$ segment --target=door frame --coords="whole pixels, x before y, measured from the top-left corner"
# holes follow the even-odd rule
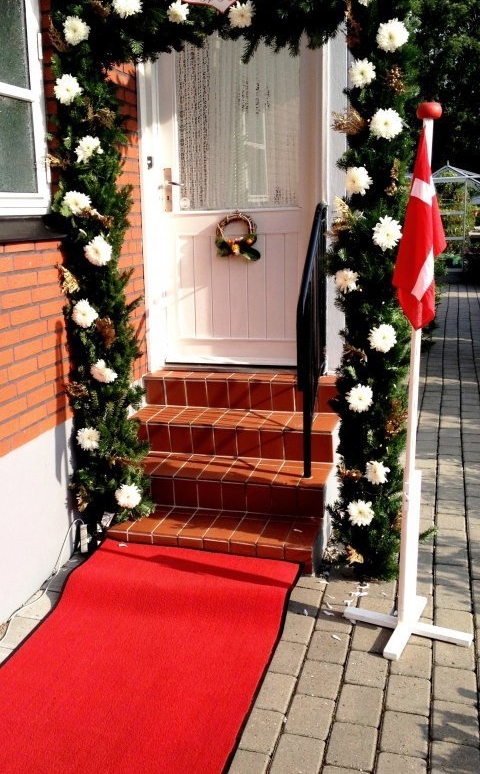
[[[167,285],[166,262],[162,265],[159,244],[163,242],[158,232],[158,208],[163,206],[163,168],[160,147],[159,117],[162,113],[158,98],[162,88],[159,79],[159,68],[151,61],[137,66],[137,86],[139,113],[139,133],[141,180],[141,199],[145,286],[146,330],[148,365],[150,372],[164,367],[167,350],[167,335],[165,297],[165,289]],[[341,93],[345,84],[346,58],[342,69],[342,59],[338,60],[338,50],[332,54],[332,41],[321,49],[314,52],[306,49],[302,53],[300,82],[305,104],[309,105],[310,121],[302,121],[302,147],[311,149],[308,153],[301,154],[300,167],[300,182],[311,190],[311,200],[315,203],[321,200],[331,201],[330,194],[332,174],[332,131],[330,127],[331,110],[338,110],[345,100]],[[333,61],[338,72],[332,71]],[[342,50],[346,50],[343,42]]]

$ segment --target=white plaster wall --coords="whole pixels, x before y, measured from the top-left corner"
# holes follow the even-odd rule
[[[72,518],[68,503],[68,480],[71,471],[69,445],[71,426],[69,421],[44,434],[0,459],[0,477],[2,495],[0,513],[0,624],[4,621],[32,595],[52,573],[56,566],[60,566],[71,556],[72,542],[68,540],[59,559],[59,555]]]
[[[347,63],[348,51],[346,45],[344,32],[341,30],[334,39],[330,41],[327,47],[327,67],[328,111],[324,119],[327,132],[324,162],[328,170],[326,199],[328,206],[328,219],[329,225],[335,212],[334,203],[335,196],[345,196],[345,173],[337,168],[337,162],[346,150],[346,135],[332,129],[333,117],[333,112],[343,112],[347,104],[347,97],[342,93],[347,84]],[[334,306],[335,294],[334,280],[330,277],[327,284],[327,369],[329,373],[334,373],[340,362],[342,351],[342,340],[338,334],[344,326],[344,314]]]

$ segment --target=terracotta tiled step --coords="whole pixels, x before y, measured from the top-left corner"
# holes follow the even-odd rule
[[[301,413],[256,410],[247,412],[239,409],[225,409],[185,408],[181,406],[156,406],[148,405],[135,414],[142,424],[140,435],[148,440],[152,450],[198,454],[261,457],[265,459],[298,460],[303,459],[303,422]],[[332,413],[322,413],[315,416],[312,429],[312,459],[333,462],[336,443],[337,416]]]
[[[128,521],[110,528],[109,537],[125,542],[143,542],[164,545],[178,546],[266,558],[281,559],[303,563],[306,573],[312,570],[312,548],[318,532],[318,519],[311,517],[296,517],[268,516],[258,513],[174,507],[158,507],[152,516],[134,522]]]
[[[302,477],[303,463],[296,461],[285,461],[262,459],[251,457],[230,457],[168,453],[149,453],[146,465],[151,481],[151,491],[154,502],[159,505],[174,506],[289,516],[293,519],[297,517],[315,517],[318,525],[323,515],[325,488],[334,475],[334,466],[330,463],[312,462],[312,477],[308,479]]]
[[[296,375],[288,372],[270,373],[252,373],[169,370],[164,369],[145,375],[144,380],[148,404],[187,406],[200,406],[214,408],[223,408],[270,411],[302,411],[302,394],[296,388]],[[336,394],[335,377],[325,376],[320,379],[316,410],[320,412],[332,412],[329,401]]]

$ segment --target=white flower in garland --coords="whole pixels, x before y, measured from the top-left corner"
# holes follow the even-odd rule
[[[100,435],[99,431],[94,428],[89,427],[85,427],[78,430],[76,437],[78,443],[83,450],[90,451],[94,450],[99,448]]]
[[[349,69],[349,76],[353,86],[359,88],[363,88],[370,84],[375,79],[376,75],[375,65],[367,59],[360,60],[355,60]]]
[[[55,96],[61,104],[70,105],[74,100],[78,96],[84,91],[79,84],[77,78],[69,74],[65,74],[58,78],[57,77],[54,89]]]
[[[366,411],[371,407],[373,399],[373,393],[371,388],[367,385],[363,385],[359,384],[352,388],[346,395],[346,399],[350,409],[358,414]]]
[[[369,5],[370,1],[371,0],[358,0],[360,5],[362,5],[366,7]]]
[[[401,238],[402,234],[400,224],[397,220],[393,219],[389,216],[385,216],[380,218],[378,222],[373,229],[373,242],[384,251],[395,247]]]
[[[228,18],[232,27],[243,28],[251,26],[254,10],[251,2],[249,1],[242,3],[238,2],[229,9]]]
[[[349,516],[349,521],[356,526],[368,526],[371,522],[375,515],[373,510],[371,501],[366,502],[362,500],[356,500],[358,501],[353,501],[348,505],[347,509]]]
[[[382,324],[371,329],[368,338],[371,348],[382,353],[387,353],[396,343],[397,339],[395,330],[391,324]]]
[[[357,289],[356,283],[358,279],[358,273],[353,271],[349,269],[342,269],[337,271],[335,275],[335,282],[338,290],[343,293],[346,294],[353,291]]]
[[[187,19],[189,12],[189,8],[188,4],[184,3],[180,0],[175,0],[169,7],[167,11],[168,20],[174,23],[184,23]]]
[[[141,502],[142,494],[138,486],[134,484],[122,484],[115,492],[115,498],[118,504],[122,508],[127,508],[131,509],[136,507]]]
[[[86,329],[90,327],[94,321],[98,318],[98,314],[86,299],[81,299],[76,303],[72,312],[72,319],[78,326]]]
[[[366,471],[365,476],[368,481],[374,485],[378,485],[383,484],[387,482],[387,475],[390,471],[390,468],[385,466],[381,461],[369,461],[366,465]]]
[[[103,267],[111,260],[112,254],[112,247],[102,235],[96,235],[84,248],[85,256],[93,265]]]
[[[66,42],[71,45],[75,46],[89,38],[90,28],[79,16],[67,16],[67,17],[63,25],[64,35]]]
[[[126,18],[130,16],[141,12],[142,8],[142,0],[113,0],[112,5],[114,11],[122,18]]]
[[[87,135],[80,139],[75,149],[78,163],[87,163],[94,154],[103,154],[103,150],[99,138]]]
[[[404,23],[398,20],[398,18],[394,18],[385,23],[381,23],[379,26],[376,38],[377,43],[379,48],[386,52],[393,52],[402,46],[408,41],[409,33]]]
[[[387,109],[379,109],[372,117],[370,124],[370,131],[375,137],[390,140],[402,132],[403,126],[403,122],[401,117],[398,112],[393,109],[389,108]]]
[[[93,378],[98,381],[104,383],[110,383],[116,380],[118,375],[114,370],[108,367],[103,359],[99,359],[95,364],[90,367],[90,372]]]
[[[91,200],[89,196],[80,192],[74,191],[69,191],[64,196],[63,201],[63,205],[70,211],[72,215],[80,215],[85,210],[91,210]]]
[[[349,167],[346,171],[345,187],[347,192],[349,195],[356,194],[365,195],[367,189],[369,188],[373,181],[371,177],[370,177],[366,168],[362,166],[363,167]]]

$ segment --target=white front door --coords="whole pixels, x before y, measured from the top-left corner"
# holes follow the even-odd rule
[[[145,65],[145,79],[141,81],[142,155],[144,162],[144,209],[148,322],[151,367],[174,363],[294,365],[295,361],[295,316],[298,291],[315,206],[323,191],[321,117],[322,91],[322,52],[303,52],[300,57],[291,57],[286,51],[276,54],[262,45],[248,66],[241,63],[243,42],[223,41],[213,35],[202,50],[188,45],[183,53],[163,55],[155,65]],[[252,218],[257,227],[256,247],[262,256],[255,263],[240,256],[219,257],[215,243],[217,226],[227,215],[238,210]],[[247,227],[240,221],[227,226],[227,237],[242,237]]]

